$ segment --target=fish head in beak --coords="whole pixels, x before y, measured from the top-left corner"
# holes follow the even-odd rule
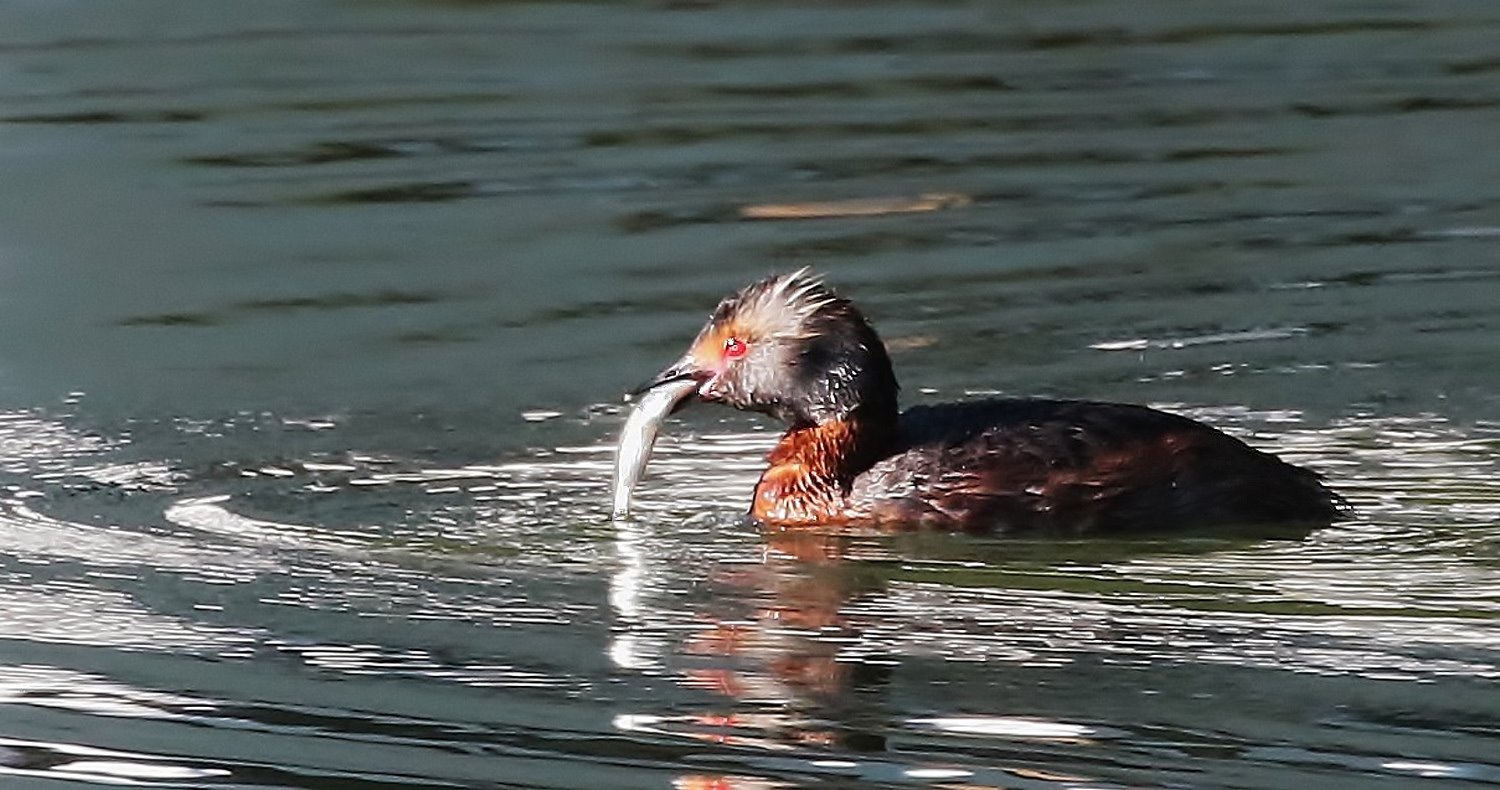
[[[732,382],[736,377],[737,363],[748,354],[749,346],[734,333],[711,321],[681,358],[627,395],[634,402],[616,448],[612,511],[615,519],[629,516],[632,493],[644,475],[658,431],[666,417],[691,401],[696,394],[700,400],[734,403]]]
[[[711,372],[704,370],[688,353],[644,383],[626,393],[628,400],[637,400],[654,391],[670,389],[678,394],[673,411],[684,406],[692,395],[699,394],[701,389],[711,378]]]

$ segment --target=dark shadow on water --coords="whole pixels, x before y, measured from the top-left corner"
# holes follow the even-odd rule
[[[1188,533],[1170,530],[1126,535],[1088,536],[1030,533],[1021,537],[995,537],[928,531],[894,534],[854,533],[843,531],[786,530],[766,533],[767,546],[772,551],[804,563],[857,567],[882,563],[897,564],[935,562],[982,568],[988,573],[1013,570],[1116,563],[1149,556],[1193,556],[1245,549],[1266,541],[1300,541],[1323,527],[1303,524],[1262,524],[1217,527]],[[943,577],[950,582],[963,580],[964,572],[955,568],[951,576],[946,569]]]
[[[109,110],[30,114],[8,116],[0,119],[7,123],[61,125],[152,124],[185,123],[204,121],[212,117],[212,112],[198,110],[141,110],[115,111]]]
[[[385,289],[367,292],[335,292],[312,296],[299,296],[241,300],[221,308],[201,311],[176,311],[127,317],[116,321],[116,325],[130,327],[148,326],[157,327],[206,327],[222,325],[238,319],[266,313],[281,313],[306,310],[319,311],[428,305],[452,300],[459,297],[444,292],[425,290]]]
[[[475,197],[483,192],[475,182],[465,181],[445,181],[441,182],[416,183],[350,190],[308,197],[296,202],[314,204],[424,203],[439,203]]]
[[[1045,32],[1003,32],[995,33],[964,31],[920,32],[898,35],[867,35],[840,37],[814,37],[644,45],[642,49],[652,53],[701,60],[720,60],[826,54],[937,53],[1017,51],[1051,51],[1068,49],[1191,44],[1229,38],[1328,36],[1427,31],[1441,25],[1432,21],[1404,19],[1355,19],[1331,21],[1290,22],[1271,24],[1225,24],[1190,26],[1151,31],[1140,31],[1117,27],[1088,28]]]

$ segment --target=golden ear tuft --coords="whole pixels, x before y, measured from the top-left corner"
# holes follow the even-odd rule
[[[817,313],[836,301],[836,296],[805,266],[793,272],[768,278],[751,285],[741,292],[734,322],[746,327],[756,336],[802,337],[809,331],[808,324]]]

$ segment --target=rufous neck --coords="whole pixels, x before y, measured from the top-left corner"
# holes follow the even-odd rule
[[[893,421],[889,422],[856,412],[847,419],[834,420],[790,429],[772,451],[768,459],[772,467],[794,464],[810,482],[846,489],[855,477],[885,455],[894,440],[895,426]]]

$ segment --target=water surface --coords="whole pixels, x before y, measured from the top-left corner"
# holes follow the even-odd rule
[[[1490,3],[1310,3],[1276,11],[1224,4],[871,2],[812,9],[765,3],[270,2],[224,6],[143,0],[134,3],[22,2],[0,6],[0,600],[0,770],[5,786],[579,788],[1464,786],[1500,783],[1500,485],[1500,374],[1496,370],[1500,159],[1487,155],[1500,122],[1500,11]],[[908,404],[1004,392],[1151,402],[1205,420],[1327,475],[1358,516],[1320,532],[1057,542],[921,536],[767,536],[740,515],[775,429],[754,418],[701,407],[673,419],[630,523],[608,522],[609,447],[623,420],[617,396],[675,357],[721,294],[765,273],[809,264],[865,307],[891,345]]]

